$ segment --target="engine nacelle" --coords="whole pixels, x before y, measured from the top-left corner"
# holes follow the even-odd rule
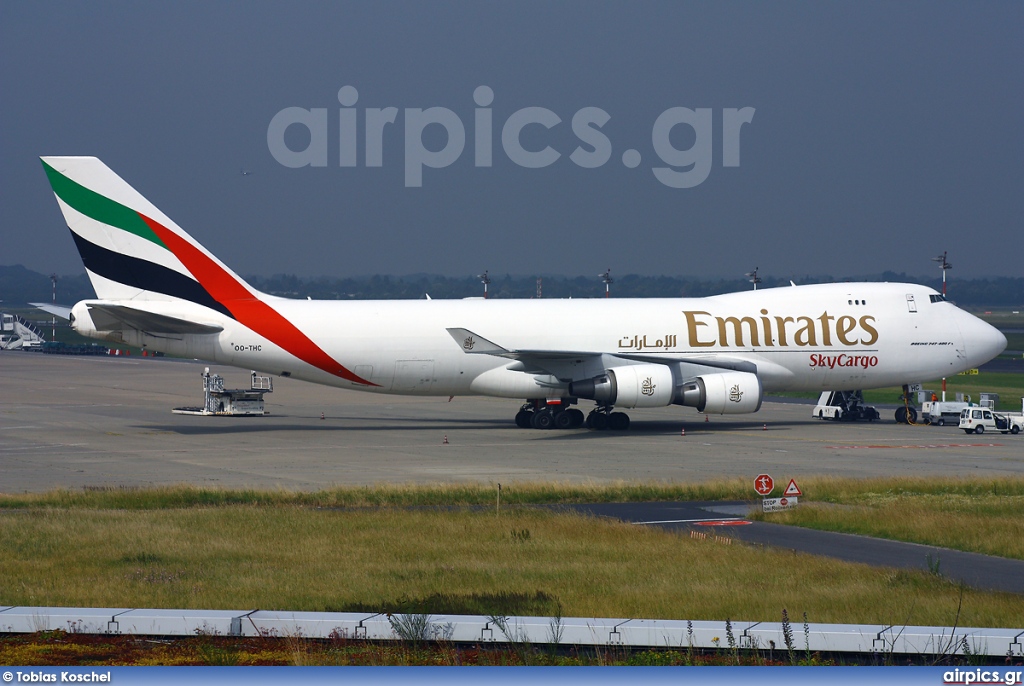
[[[662,407],[672,403],[675,397],[675,386],[671,369],[667,365],[653,364],[645,364],[617,367],[606,370],[604,374],[587,380],[573,382],[569,386],[569,394],[576,397],[595,400],[600,403],[628,408]]]
[[[760,380],[755,374],[744,372],[724,372],[702,375],[684,384],[676,402],[681,405],[694,407],[700,412],[708,414],[740,414],[757,412],[761,406],[763,390]]]

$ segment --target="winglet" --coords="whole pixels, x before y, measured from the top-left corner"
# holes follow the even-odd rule
[[[446,329],[455,341],[466,353],[471,354],[510,355],[510,351],[466,329],[460,328],[448,328]]]

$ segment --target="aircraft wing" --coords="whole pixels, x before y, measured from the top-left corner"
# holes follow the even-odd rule
[[[112,331],[127,328],[154,334],[213,334],[222,331],[223,327],[199,323],[119,305],[89,304],[88,309],[94,325],[98,331]]]
[[[70,318],[72,307],[45,303],[27,303],[30,305],[51,314],[66,320]]]
[[[535,357],[544,357],[552,359],[566,359],[602,355],[598,352],[586,351],[527,350],[510,350],[503,347],[466,329],[460,328],[447,328],[448,332],[467,354],[487,354],[517,360]]]
[[[679,357],[669,357],[662,355],[655,355],[620,353],[612,353],[616,357],[637,361],[651,362],[665,364],[685,364],[734,371],[757,373],[757,365],[751,361],[725,356],[710,357],[698,355]]]
[[[531,349],[509,350],[467,329],[461,328],[447,328],[448,332],[467,354],[486,354],[519,361],[523,363],[525,371],[543,371],[557,376],[564,363],[570,360],[582,361],[587,358],[612,358],[681,367],[685,369],[688,366],[747,372],[757,374],[757,365],[744,359],[725,356],[690,355],[684,356],[671,356],[654,354],[588,351],[546,350]],[[690,369],[695,377],[700,373],[700,369]]]

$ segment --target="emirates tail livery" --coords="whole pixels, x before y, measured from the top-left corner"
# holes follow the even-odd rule
[[[526,399],[515,420],[520,427],[627,429],[629,416],[612,408],[647,408],[679,404],[707,414],[753,413],[760,408],[765,393],[883,387],[948,376],[986,362],[1004,350],[1007,340],[998,330],[948,302],[933,289],[914,284],[842,283],[764,289],[703,298],[651,299],[338,301],[293,300],[264,294],[250,286],[96,157],[43,157],[43,165],[98,297],[75,304],[71,314],[72,327],[82,335],[348,389],[387,394],[452,396],[477,395]],[[572,406],[582,400],[595,401],[588,417]]]

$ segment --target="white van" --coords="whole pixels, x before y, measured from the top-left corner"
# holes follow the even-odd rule
[[[962,410],[960,417],[959,428],[970,434],[982,434],[987,430],[998,431],[1004,434],[1010,433],[1018,434],[1024,426],[1024,418],[999,414],[985,408],[973,407]]]

